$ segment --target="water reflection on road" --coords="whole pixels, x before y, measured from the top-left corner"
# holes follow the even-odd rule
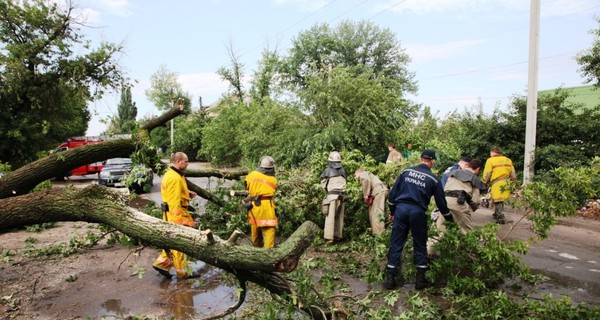
[[[198,278],[181,280],[175,279],[171,280],[165,279],[161,280],[160,287],[164,291],[160,301],[153,301],[150,297],[148,303],[155,303],[162,306],[169,318],[178,319],[191,319],[199,317],[203,318],[219,314],[237,302],[237,288],[223,284],[221,277],[221,270],[199,261],[192,264],[193,269],[197,271],[202,275]],[[121,300],[115,299],[109,299],[101,304],[101,308],[97,317],[108,318],[114,317],[119,319],[126,318],[132,314],[130,310],[122,306]]]
[[[163,305],[165,310],[169,310],[175,319],[188,319],[196,317],[206,317],[219,314],[237,302],[237,288],[223,284],[220,278],[223,271],[219,269],[206,264],[200,260],[191,265],[194,270],[198,270],[203,275],[199,278],[180,281],[176,279],[170,280],[162,280],[160,285],[164,292]],[[213,191],[221,187],[229,187],[234,182],[214,177],[205,178],[186,178],[191,182],[206,190]],[[151,200],[158,204],[161,202],[160,185],[162,180],[162,176],[155,175],[151,192],[141,195],[141,197]],[[192,201],[194,206],[199,209],[199,215],[203,215],[207,200],[196,196]],[[208,164],[191,162],[189,167],[195,169],[208,168]]]

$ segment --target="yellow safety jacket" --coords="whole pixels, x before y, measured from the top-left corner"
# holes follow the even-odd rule
[[[499,155],[491,157],[486,161],[483,174],[483,182],[490,187],[490,193],[491,197],[494,202],[501,202],[510,197],[510,191],[507,186],[508,182],[508,179],[516,180],[516,174],[511,160],[505,156]]]
[[[272,226],[278,226],[278,221],[275,212],[275,204],[272,198],[275,194],[278,182],[274,176],[270,176],[257,171],[253,171],[245,177],[246,187],[252,200],[252,208],[248,212],[248,223],[261,227]],[[258,196],[260,205],[257,206],[254,200]]]
[[[187,208],[190,204],[190,199],[189,192],[184,174],[180,171],[173,167],[170,167],[163,177],[161,185],[161,191],[162,201],[168,204],[169,210],[164,218],[169,222],[192,227],[194,226],[194,221]]]

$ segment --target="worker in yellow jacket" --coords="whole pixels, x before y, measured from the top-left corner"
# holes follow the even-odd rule
[[[163,214],[163,219],[168,222],[193,227],[194,221],[189,211],[191,198],[195,197],[196,193],[188,190],[184,172],[188,165],[188,158],[186,154],[182,152],[175,152],[172,157],[172,164],[163,177],[161,185],[161,191]],[[160,255],[153,263],[153,268],[167,278],[171,278],[170,270],[173,266],[178,279],[193,277],[193,272],[189,266],[187,257],[184,253],[171,249],[167,249],[162,251]]]
[[[251,206],[248,211],[248,221],[251,227],[251,239],[254,245],[258,247],[271,248],[275,246],[275,230],[278,224],[275,208],[275,203],[273,198],[277,189],[278,180],[275,177],[275,170],[273,157],[268,156],[263,156],[260,161],[259,168],[249,173],[245,179],[245,184],[249,194],[249,199],[251,202]]]
[[[497,223],[502,224],[506,223],[503,211],[503,201],[510,197],[510,191],[508,187],[508,180],[516,181],[516,174],[512,162],[512,160],[502,154],[501,150],[497,147],[490,148],[490,158],[488,158],[485,164],[482,181],[490,188],[491,199],[494,204],[494,213],[493,215]]]

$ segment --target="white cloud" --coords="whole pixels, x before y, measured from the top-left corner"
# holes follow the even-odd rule
[[[195,73],[191,74],[187,74],[179,75],[178,78],[183,90],[190,93],[195,97],[202,96],[204,104],[211,104],[217,100],[221,95],[223,93],[227,91],[229,84],[221,79],[219,75],[215,73]]]
[[[460,55],[462,53],[473,47],[486,42],[486,39],[467,39],[463,40],[442,44],[429,45],[419,44],[410,45],[406,46],[406,51],[414,62],[420,62],[445,59]]]
[[[129,0],[96,0],[92,3],[105,10],[109,12],[107,13],[123,16],[128,16],[132,14],[132,6]]]
[[[466,11],[473,12],[497,11],[508,7],[508,8],[524,10],[528,9],[528,1],[522,0],[506,0],[502,1],[486,0],[429,0],[425,1],[419,0],[395,0],[379,6],[379,9],[387,9],[390,11],[400,13],[409,12],[422,15],[434,13],[454,14]]]
[[[301,11],[312,11],[319,10],[327,5],[332,1],[324,0],[275,0],[276,4],[281,6],[286,5],[290,5],[297,8]]]

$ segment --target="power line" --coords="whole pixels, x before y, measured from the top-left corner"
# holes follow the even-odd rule
[[[315,15],[319,12],[330,6],[336,2],[338,0],[333,0],[315,11],[296,22],[291,25],[287,27],[283,30],[279,32],[274,36],[267,39],[267,41],[278,37],[282,35],[289,30],[303,22],[309,18]],[[264,42],[262,42],[247,50],[240,54],[240,57],[256,49],[261,46]]]
[[[478,72],[487,71],[521,65],[525,65],[529,62],[527,61],[518,62],[509,64],[493,66],[476,69],[447,74],[436,76],[420,79],[420,81],[425,80],[429,80],[443,78],[458,76],[466,74],[474,73]],[[569,56],[575,53],[565,53],[561,54],[540,58],[540,60],[546,60],[564,56]]]
[[[378,16],[386,12],[391,10],[392,9],[405,2],[407,1],[405,0],[404,1],[400,1],[379,12],[368,18],[368,20],[371,20],[377,16]]]
[[[368,2],[368,0],[364,0],[353,7],[345,11],[339,15],[328,21],[330,23],[345,15],[360,6],[367,2]]]

